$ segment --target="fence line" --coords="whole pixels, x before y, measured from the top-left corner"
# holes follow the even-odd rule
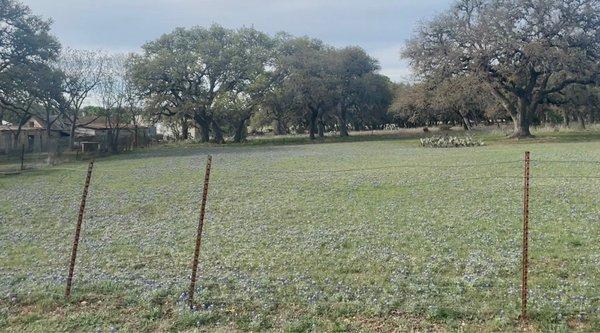
[[[324,170],[304,171],[282,170],[284,169],[276,170],[266,170],[262,169],[248,170],[247,173],[262,173],[266,172],[275,173],[302,174],[331,173],[339,173],[361,171],[371,171],[389,169],[414,168],[456,168],[469,167],[490,166],[497,165],[521,163],[518,159],[513,161],[504,161],[485,163],[462,164],[448,165],[420,164],[395,165],[367,168],[354,168],[342,169]],[[46,170],[78,171],[85,171],[84,168],[51,167],[50,167]],[[102,171],[131,172],[131,169],[127,169],[109,168]],[[160,170],[174,170],[171,168],[157,169]]]
[[[559,180],[570,179],[600,179],[600,176],[573,176],[547,175],[535,176],[530,174],[530,162],[545,163],[600,163],[595,161],[575,161],[571,160],[557,161],[530,160],[529,152],[525,152],[525,171],[523,175],[517,175],[505,174],[489,176],[461,177],[449,177],[438,179],[405,183],[392,185],[405,189],[409,189],[428,184],[463,182],[479,180],[524,180],[523,203],[523,233],[522,254],[521,317],[521,321],[527,321],[528,278],[529,262],[529,215],[530,181],[537,179],[555,179]],[[517,163],[522,163],[522,161],[501,161],[493,163],[483,163],[448,165],[399,165],[368,168],[360,168],[329,170],[303,171],[273,170],[262,170],[248,171],[254,175],[297,174],[312,174],[357,172],[379,170],[422,167],[445,168],[463,168],[484,166],[505,165]],[[195,289],[203,224],[207,197],[208,185],[211,167],[211,156],[209,155],[206,167],[199,222],[196,237],[196,244],[193,258],[188,301],[190,308],[194,308],[193,300]],[[70,298],[72,282],[81,228],[88,190],[94,161],[89,164],[77,222],[69,268],[65,297]],[[132,169],[107,168],[98,170],[102,172],[131,172]],[[82,172],[86,170],[77,168],[59,168],[49,169]],[[178,165],[171,168],[158,169],[172,172],[178,172]],[[175,284],[182,279],[174,278]],[[386,184],[378,184],[374,189]]]
[[[330,173],[339,173],[382,170],[391,169],[414,168],[446,168],[450,169],[455,168],[462,168],[484,166],[488,166],[519,163],[522,161],[503,161],[492,163],[465,164],[447,165],[419,164],[395,165],[367,168],[352,168],[344,169],[326,170],[304,171],[280,170],[267,170],[268,172],[277,173],[300,174],[307,174]],[[252,173],[256,170],[248,170],[249,173]],[[259,173],[266,170],[258,170]]]
[[[503,165],[518,163],[522,163],[522,161],[501,161],[494,163],[480,163],[452,165],[420,165],[416,164],[412,165],[398,165],[369,168],[355,168],[331,170],[298,171],[288,170],[257,170],[247,170],[243,172],[243,177],[248,175],[263,176],[267,177],[271,176],[292,175],[316,175],[372,171],[379,170],[391,170],[426,167],[433,168],[446,168],[450,169],[468,167]],[[496,179],[500,180],[515,179],[513,180],[522,179],[523,175],[516,175],[505,174],[501,175],[466,177],[450,177],[428,181],[421,181],[398,184],[404,186],[413,186],[427,184],[432,184],[454,182],[484,180]],[[600,179],[600,176],[566,175],[549,174],[547,175],[531,175],[531,179],[565,180],[570,179],[593,180]],[[103,168],[96,163],[95,174],[112,173],[131,173],[134,169],[107,168]],[[82,172],[83,173],[87,170],[83,168],[53,167],[46,170]],[[179,172],[177,168],[162,168],[160,169],[152,169],[153,172]],[[577,161],[551,161],[550,163],[577,163]],[[545,163],[546,161],[537,160],[538,163]],[[235,177],[228,176],[230,179]],[[595,161],[588,161],[595,163]]]
[[[441,168],[454,169],[501,165],[507,165],[520,163],[523,161],[517,160],[512,160],[508,161],[503,161],[484,163],[452,164],[447,164],[443,165],[437,164],[416,164],[394,165],[366,168],[352,168],[340,169],[320,170],[302,171],[278,169],[267,170],[263,169],[245,170],[244,174],[265,175],[288,174],[299,174],[303,175],[310,174],[329,174],[374,171],[381,170],[406,169],[413,168]],[[533,159],[530,161],[536,163],[535,166],[539,166],[545,163],[554,164],[564,163],[583,164],[596,164],[600,165],[600,161],[590,160],[547,160]],[[50,167],[45,170],[85,172],[85,168],[54,167]],[[96,167],[97,172],[122,172],[127,173],[132,171],[132,169],[106,168],[100,168]],[[568,178],[595,179],[600,177],[590,176],[565,176],[560,178]],[[172,168],[162,168],[160,169],[153,169],[153,171],[176,171]],[[531,178],[552,178],[544,176],[534,176]],[[31,171],[39,171],[45,169],[37,169]],[[500,177],[491,177],[495,179]]]
[[[600,161],[590,160],[531,160],[531,162],[546,163],[585,163],[596,164],[600,164]]]

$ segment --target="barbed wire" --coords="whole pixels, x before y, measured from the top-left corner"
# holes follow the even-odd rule
[[[323,173],[339,173],[361,171],[371,171],[389,169],[414,168],[459,168],[500,165],[519,163],[522,161],[514,160],[516,161],[504,161],[484,163],[460,164],[448,164],[444,165],[426,164],[416,164],[394,165],[366,168],[352,168],[340,169],[318,170],[304,171],[276,169],[248,169],[244,172],[254,172],[259,173],[263,172],[280,173],[296,173],[300,174]],[[106,168],[102,168],[96,163],[94,170],[97,171],[112,172],[110,171],[119,172],[129,172],[133,171],[132,169]],[[73,171],[86,171],[86,168],[51,167],[46,170]],[[152,171],[177,171],[172,168],[153,168]]]
[[[600,179],[600,176],[536,176],[532,175],[531,177],[530,175],[530,179]]]
[[[391,165],[367,168],[354,168],[326,170],[296,171],[296,170],[259,170],[257,169],[244,171],[247,172],[254,172],[258,173],[267,171],[273,173],[305,174],[326,173],[342,173],[353,172],[372,171],[392,169],[413,168],[463,168],[483,166],[490,166],[517,163],[521,161],[501,161],[499,162],[488,163],[470,164],[440,165],[428,164]]]
[[[576,164],[583,163],[581,164],[587,163],[592,164],[596,164],[600,165],[600,161],[586,160],[531,160],[531,162],[538,163],[557,163],[571,164],[571,163]]]
[[[424,168],[441,168],[452,169],[471,168],[521,163],[524,161],[518,160],[512,160],[508,161],[502,161],[482,163],[442,164],[409,164],[391,165],[375,167],[314,170],[305,170],[265,169],[244,169],[241,173],[245,174],[264,175],[287,174],[298,174],[302,175],[313,174],[328,174],[375,171],[399,169]],[[79,167],[49,167],[47,168],[24,170],[20,171],[16,170],[5,171],[6,175],[18,172],[66,171],[81,172],[86,172],[87,168]],[[600,161],[588,160],[541,160],[537,159],[531,161],[538,166],[544,163],[559,164],[557,163],[574,164],[580,163],[585,164],[596,164],[600,165]],[[140,169],[128,168],[106,168],[101,164],[96,164],[94,168],[94,173],[107,173],[116,172],[129,173],[141,170]],[[532,178],[564,178],[595,179],[600,177],[592,176],[538,176],[532,175]],[[172,167],[167,168],[152,168],[151,172],[179,172],[182,170]],[[476,177],[464,178],[464,180],[471,180],[493,178],[503,178],[496,176],[488,177]],[[193,170],[190,166],[188,170]]]
[[[421,180],[393,183],[384,183],[366,182],[361,184],[349,185],[347,189],[358,190],[376,190],[386,188],[412,189],[424,186],[444,184],[461,183],[468,182],[494,180],[498,180],[505,184],[509,184],[510,180],[519,184],[524,180],[524,175],[497,175],[495,176],[460,177],[443,178],[432,180]],[[532,181],[536,179],[543,180],[554,180],[577,179],[600,180],[600,177],[590,176],[591,177],[580,176],[582,177],[572,176],[563,177],[561,176],[529,176]],[[344,190],[339,188],[332,188],[331,191],[339,191]],[[221,182],[217,180],[218,181],[213,181],[216,187]],[[530,186],[535,187],[535,183]],[[464,189],[468,189],[467,187],[463,187]],[[282,189],[278,187],[277,189]]]

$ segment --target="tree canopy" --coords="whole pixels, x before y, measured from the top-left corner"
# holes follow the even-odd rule
[[[50,26],[51,22],[31,13],[29,8],[14,0],[0,0],[0,108],[1,116],[6,109],[23,111],[27,108],[27,104],[41,91],[43,83],[39,78],[45,76],[49,69],[46,64],[56,58],[60,49],[60,45],[57,39],[50,34]]]
[[[420,26],[415,37],[410,40],[403,52],[403,56],[409,60],[413,68],[422,78],[441,82],[449,78],[467,73],[475,76],[483,81],[512,118],[515,126],[514,137],[530,136],[530,121],[533,114],[549,95],[563,90],[573,84],[597,84],[599,77],[600,35],[600,3],[596,0],[565,1],[561,0],[534,1],[524,0],[458,0],[449,11]]]
[[[114,147],[119,141],[119,124],[126,123],[137,128],[141,120],[149,124],[160,122],[170,125],[177,139],[196,138],[204,142],[244,141],[250,129],[257,134],[273,130],[274,134],[307,133],[311,139],[323,138],[328,132],[348,137],[351,131],[372,130],[393,127],[462,126],[466,131],[479,124],[498,124],[513,121],[513,137],[528,137],[531,124],[577,121],[580,128],[600,118],[600,2],[596,0],[456,0],[448,10],[420,25],[401,53],[413,68],[414,80],[410,83],[395,83],[380,73],[379,62],[358,46],[335,47],[315,38],[293,36],[283,32],[272,35],[247,27],[232,29],[215,24],[208,27],[177,28],[143,45],[141,52],[125,55],[93,50],[62,49],[57,39],[50,34],[51,21],[33,14],[28,7],[15,0],[0,0],[0,120],[9,120],[20,128],[33,114],[45,120],[48,138],[55,122],[69,128],[72,146],[82,118],[92,116],[106,119],[114,135],[109,140]]]
[[[324,135],[327,127],[338,130],[341,135],[348,135],[347,126],[351,112],[358,114],[371,107],[368,94],[360,93],[369,87],[369,83],[378,84],[373,78],[367,79],[367,75],[374,75],[379,69],[377,62],[358,47],[336,49],[318,40],[281,34],[270,36],[251,28],[229,29],[214,25],[209,28],[195,27],[190,29],[180,28],[145,45],[142,54],[134,56],[130,68],[130,77],[146,98],[157,117],[175,117],[183,128],[182,137],[187,138],[187,127],[191,125],[200,129],[201,141],[207,141],[212,137],[218,143],[224,142],[224,135],[233,136],[234,141],[243,141],[249,120],[256,114],[261,114],[264,120],[278,121],[278,131],[289,132],[291,127],[298,129],[307,128],[311,138]],[[388,107],[380,103],[384,100],[378,100],[378,112]],[[387,89],[387,85],[379,85],[380,89]],[[282,102],[279,98],[289,99]]]

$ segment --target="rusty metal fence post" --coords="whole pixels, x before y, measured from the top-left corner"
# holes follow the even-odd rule
[[[193,309],[193,298],[194,296],[197,271],[201,241],[202,232],[203,228],[208,191],[210,173],[211,169],[212,156],[209,155],[207,161],[205,173],[204,184],[201,204],[199,221],[198,226],[196,238],[194,255],[192,265],[192,272],[189,291],[189,303],[190,309]]]
[[[72,282],[77,252],[83,218],[84,211],[87,198],[88,190],[90,182],[94,163],[92,160],[89,164],[83,192],[78,217],[75,233],[75,235],[73,240],[72,251],[70,259],[69,270],[66,287],[65,294],[66,299],[69,300],[70,298]]]
[[[524,159],[524,181],[523,204],[523,229],[522,252],[522,264],[521,299],[521,313],[520,318],[523,322],[527,321],[527,312],[528,290],[528,249],[529,227],[529,214],[530,180],[530,152],[526,151]]]

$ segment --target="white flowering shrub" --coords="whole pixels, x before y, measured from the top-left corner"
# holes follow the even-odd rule
[[[421,146],[431,148],[448,148],[471,147],[483,146],[486,144],[482,141],[474,138],[470,136],[463,137],[449,136],[432,136],[434,137],[424,138],[420,139]]]

